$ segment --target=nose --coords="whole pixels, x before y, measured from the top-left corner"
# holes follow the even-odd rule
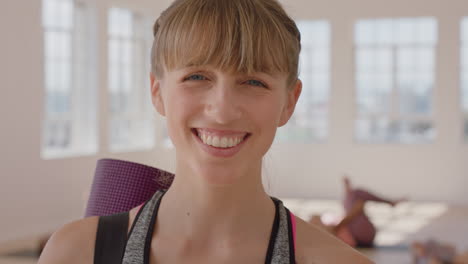
[[[235,92],[235,86],[230,84],[225,83],[221,83],[216,85],[210,90],[209,95],[206,102],[205,112],[207,116],[215,122],[219,124],[228,124],[240,119],[242,115],[242,111],[240,105],[239,99]]]

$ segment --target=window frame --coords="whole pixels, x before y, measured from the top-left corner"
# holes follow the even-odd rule
[[[43,119],[40,156],[44,159],[53,159],[96,154],[98,149],[97,120],[97,77],[95,71],[96,60],[94,53],[97,47],[96,36],[92,29],[92,25],[95,19],[94,6],[86,0],[42,0],[42,26],[44,39],[43,44],[44,72],[44,101],[45,105]],[[53,75],[54,81],[64,77],[53,71],[53,69],[57,70],[60,63],[66,63],[69,77],[65,88],[69,102],[68,111],[61,113],[50,111],[50,99],[53,92],[60,90],[50,85],[50,79]],[[59,19],[57,15],[51,18],[54,14],[47,13],[47,5],[51,5],[54,1],[61,4],[68,3],[71,7],[71,17],[68,26],[60,25],[50,25],[52,19]],[[48,145],[49,140],[57,139],[57,134],[53,135],[51,127],[60,123],[68,123],[68,136],[69,142],[66,147],[52,147]],[[58,56],[60,48],[52,49],[49,45],[50,35],[62,33],[69,37],[69,51],[66,58]]]
[[[437,64],[438,28],[438,22],[436,17],[395,17],[393,18],[359,19],[354,26],[354,41],[353,45],[354,53],[354,69],[355,103],[356,109],[355,111],[354,138],[357,143],[386,144],[413,144],[430,143],[434,141],[437,130],[435,124],[435,97]],[[401,76],[401,70],[398,65],[401,61],[398,57],[400,52],[405,49],[410,50],[414,53],[419,52],[424,49],[430,49],[432,57],[432,75],[430,79],[432,85],[429,89],[429,109],[427,113],[404,113],[401,108],[401,103],[404,98],[401,94],[402,89],[399,83]],[[390,86],[389,96],[386,101],[388,106],[387,110],[370,112],[363,111],[359,101],[363,100],[360,96],[361,90],[359,81],[360,77],[365,75],[374,77],[377,75],[388,75],[390,82]],[[401,23],[410,21],[418,23],[423,20],[431,20],[435,25],[434,30],[435,38],[433,43],[397,43],[395,32],[395,28]],[[360,69],[358,62],[358,52],[371,50],[375,52],[387,50],[390,51],[391,65],[390,70],[384,73],[380,72],[378,73],[369,71],[369,68]],[[379,23],[391,23],[392,34],[391,32],[392,41],[384,40],[383,33],[379,37],[376,32],[372,37],[379,39],[373,43],[359,43],[358,31],[359,23],[365,23],[372,22],[374,27]],[[412,136],[404,137],[409,135],[404,126],[418,121],[430,124],[431,129],[428,138]],[[385,128],[373,135],[360,135],[359,122],[365,120],[376,123],[386,123]],[[401,126],[397,134],[392,135],[389,131],[393,125]],[[423,75],[428,73],[421,74],[421,68],[416,75]]]
[[[146,34],[142,28],[147,28],[149,33],[152,26],[149,19],[140,13],[130,9],[117,7],[111,7],[108,13],[108,30],[107,34],[108,52],[108,84],[107,93],[109,96],[109,128],[107,132],[109,148],[110,152],[123,152],[141,150],[147,150],[153,148],[155,144],[155,138],[154,111],[150,104],[149,83],[149,76],[150,68],[149,61],[152,42],[152,34]],[[122,12],[129,16],[130,20],[128,25],[130,34],[124,36],[112,35],[112,12]],[[125,42],[129,47],[129,65],[125,62],[119,61],[118,65],[113,65],[115,61],[112,57],[112,52],[111,47],[115,42],[118,46]],[[120,101],[124,96],[124,89],[129,89],[130,100],[124,101],[130,105],[123,110],[113,111],[113,96],[119,97]],[[125,136],[118,138],[116,143],[113,132],[117,123],[124,124],[129,124],[127,130],[123,129],[123,133],[129,133]],[[124,85],[122,81],[114,88],[112,84],[112,76],[122,76],[129,73],[127,86]],[[138,125],[147,126],[148,130],[144,129],[137,129]],[[112,71],[116,66],[120,69],[114,73]],[[148,94],[143,92],[148,90]]]

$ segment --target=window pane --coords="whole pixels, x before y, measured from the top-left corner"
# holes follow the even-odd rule
[[[128,38],[132,37],[132,12],[129,10],[118,8],[111,8],[109,12],[108,22],[109,28],[109,34],[116,37]]]
[[[109,76],[108,81],[109,89],[110,93],[115,93],[119,91],[120,89],[119,85],[120,85],[119,71],[118,69],[119,65],[111,64],[110,64],[108,68],[108,72]],[[111,101],[112,103],[112,98]]]
[[[431,108],[431,101],[433,81],[432,80],[432,75],[428,74],[424,75],[425,74],[398,74],[398,82],[400,101],[400,112],[407,114],[430,114]]]
[[[468,43],[468,17],[466,17],[462,19],[461,26],[461,40],[465,47]]]
[[[356,136],[359,141],[370,142],[395,141],[400,130],[398,122],[390,123],[389,120],[383,117],[370,117],[366,118],[362,117],[357,119],[356,124]]]
[[[109,47],[108,58],[109,64],[114,65],[119,63],[120,61],[120,42],[114,39],[110,39],[108,49]]]
[[[72,56],[71,50],[72,46],[71,37],[71,32],[60,32],[55,35],[56,47],[57,48],[55,52],[57,57],[63,60],[70,60]]]
[[[58,90],[53,90],[55,91],[49,91],[46,96],[46,105],[47,113],[52,115],[57,114],[68,114],[70,111],[71,102],[70,94],[66,92]]]
[[[380,19],[375,21],[375,42],[376,44],[387,45],[394,42],[394,36],[393,21],[390,19]]]
[[[416,67],[420,72],[425,72],[430,71],[428,72],[433,72],[435,68],[435,55],[434,50],[432,47],[426,46],[427,47],[422,46],[420,47],[419,47],[415,53]]]
[[[312,46],[319,46],[324,48],[328,48],[330,41],[330,33],[329,26],[328,22],[322,21],[298,21],[297,26],[301,33],[301,43],[307,47]]]
[[[376,43],[375,37],[376,27],[374,23],[369,23],[369,21],[359,21],[356,23],[355,32],[355,43],[363,46]]]
[[[59,74],[60,82],[58,88],[61,91],[71,94],[72,90],[72,82],[71,78],[72,68],[71,62],[64,60],[66,61],[61,61],[58,65],[58,69],[57,73]]]
[[[359,73],[364,72],[368,73],[373,71],[374,67],[374,62],[373,57],[374,59],[374,53],[375,53],[373,49],[364,49],[360,48],[362,49],[357,49],[356,54],[356,62],[357,72]]]
[[[437,42],[437,23],[435,19],[429,18],[422,18],[417,21],[416,24],[415,31],[416,29],[415,36],[415,42],[420,44],[431,45],[435,45]]]
[[[58,16],[58,20],[60,24],[60,28],[70,30],[73,28],[73,1],[71,0],[61,0],[57,2],[58,11],[59,9]]]
[[[56,61],[50,60],[46,60],[45,65],[45,84],[46,92],[57,90],[59,85],[59,80],[57,72],[57,65]]]
[[[59,119],[48,122],[47,129],[49,132],[48,136],[46,140],[46,145],[50,148],[57,149],[63,149],[69,147],[71,142],[71,124],[69,120]]]
[[[60,58],[60,56],[57,51],[58,49],[58,45],[57,47],[58,41],[58,36],[59,34],[53,31],[51,32],[45,32],[44,37],[44,41],[45,57],[47,60]]]
[[[44,27],[49,28],[58,27],[61,25],[58,21],[59,15],[58,16],[59,10],[59,0],[43,0],[42,17],[42,22]]]
[[[397,50],[397,64],[398,70],[404,73],[409,71],[413,72],[417,71],[417,69],[416,52],[417,52],[416,48],[409,47],[403,47]]]
[[[392,56],[392,52],[390,48],[381,48],[377,50],[376,50],[374,55],[375,65],[376,72],[383,73],[391,73],[392,69],[393,69]]]
[[[396,25],[396,30],[395,34],[396,38],[396,43],[400,45],[404,45],[413,44],[415,43],[415,38],[417,29],[416,28],[417,25],[413,19],[400,19],[395,21]]]
[[[390,111],[390,105],[392,81],[391,76],[383,74],[378,75],[374,74],[362,74],[357,77],[357,84],[358,90],[357,92],[358,108],[360,112],[373,113],[382,113]]]
[[[432,125],[432,122],[428,121],[403,121],[401,129],[401,141],[406,143],[419,142],[426,142],[435,139],[435,131]]]

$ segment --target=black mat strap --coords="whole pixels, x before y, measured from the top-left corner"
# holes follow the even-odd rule
[[[127,234],[129,219],[129,215],[128,211],[123,213],[99,217],[98,228],[97,228],[95,249],[94,258],[94,264],[116,264],[121,263],[127,239]]]

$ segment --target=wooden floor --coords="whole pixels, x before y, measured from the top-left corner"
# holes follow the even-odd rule
[[[379,230],[376,240],[377,248],[360,251],[379,264],[411,264],[411,257],[407,247],[414,241],[423,241],[431,238],[437,240],[455,244],[460,252],[468,249],[468,207],[458,206],[449,206],[438,203],[405,203],[394,208],[384,205],[371,203],[366,206],[366,210]],[[314,214],[323,214],[325,218],[341,214],[341,207],[339,201],[317,200],[283,199],[286,206],[299,217],[307,219]],[[0,264],[30,264],[37,263],[37,258],[32,257],[36,242],[24,242],[24,247],[7,252],[0,247]],[[14,250],[20,257],[10,256]]]

